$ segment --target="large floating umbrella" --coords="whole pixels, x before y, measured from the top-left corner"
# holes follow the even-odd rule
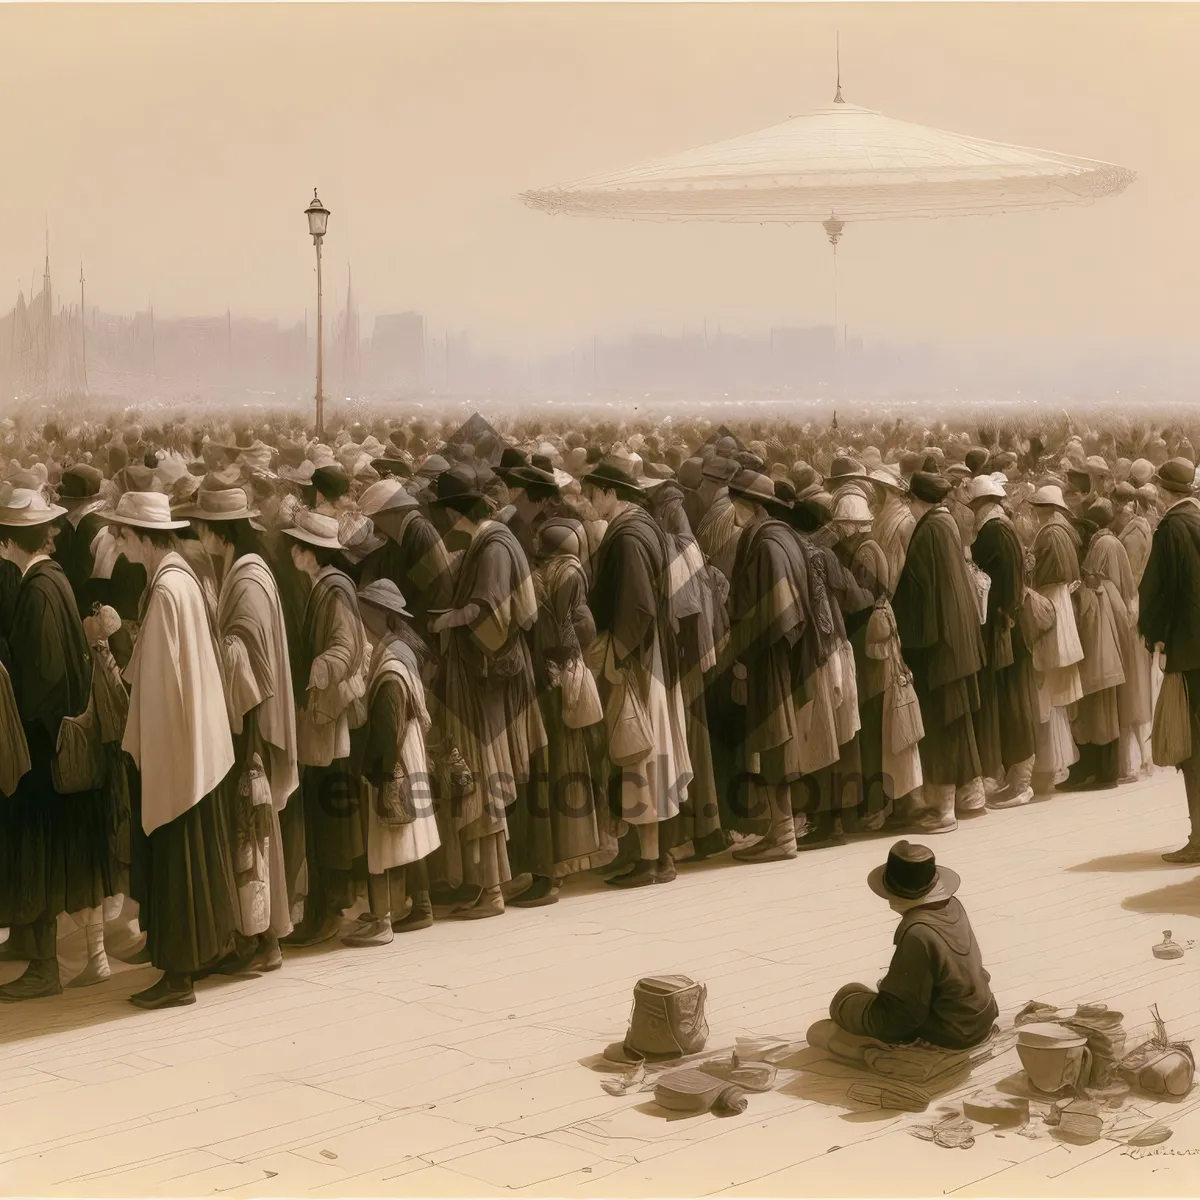
[[[981,215],[1088,203],[1123,191],[1136,177],[1134,172],[1113,164],[987,141],[901,121],[843,102],[840,83],[833,104],[764,130],[621,171],[522,194],[529,206],[552,214],[665,221],[709,220],[749,223],[821,222],[835,251],[846,221]]]

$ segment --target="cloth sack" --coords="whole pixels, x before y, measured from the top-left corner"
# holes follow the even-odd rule
[[[1183,1097],[1191,1090],[1195,1071],[1194,1057],[1190,1047],[1184,1044],[1163,1046],[1147,1043],[1133,1051],[1120,1062],[1120,1073],[1130,1085],[1149,1095],[1173,1098]]]
[[[1054,630],[1056,623],[1056,615],[1054,605],[1040,593],[1030,588],[1025,588],[1018,619],[1023,637],[1027,645],[1032,648],[1045,636]]]
[[[696,1114],[711,1111],[718,1116],[736,1115],[747,1110],[747,1100],[744,1092],[738,1086],[724,1082],[703,1071],[691,1069],[681,1069],[667,1072],[657,1082],[655,1088],[655,1100],[661,1106],[670,1110]]]
[[[401,762],[397,762],[389,779],[377,790],[376,815],[382,825],[393,827],[411,824],[416,818],[416,811],[412,796],[412,782]]]
[[[559,676],[562,693],[564,725],[571,729],[581,729],[596,724],[603,719],[603,712],[595,679],[581,657],[574,657],[562,668]]]
[[[97,789],[103,785],[106,772],[106,762],[93,693],[83,714],[76,717],[65,717],[60,724],[55,756],[51,764],[52,785],[59,795],[73,795]]]
[[[650,720],[632,672],[627,668],[622,671],[622,680],[611,696],[612,714],[609,742],[610,757],[613,764],[622,767],[636,766],[648,758],[653,748],[653,732]]]
[[[1152,757],[1155,764],[1162,766],[1177,766],[1192,756],[1191,722],[1185,681],[1181,672],[1166,672],[1154,711],[1151,738]]]
[[[891,713],[890,730],[891,750],[897,754],[910,747],[918,744],[924,736],[923,722],[911,672],[900,663],[892,674],[890,704]]]
[[[635,984],[632,1010],[624,1042],[609,1048],[605,1055],[618,1061],[639,1061],[645,1059],[669,1059],[697,1053],[703,1049],[709,1030],[705,1012],[707,988],[684,975],[645,976]]]

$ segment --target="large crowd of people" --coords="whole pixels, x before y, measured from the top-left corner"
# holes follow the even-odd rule
[[[150,1009],[193,1003],[195,979],[279,969],[290,946],[380,947],[442,919],[479,919],[553,903],[575,875],[601,871],[614,889],[670,884],[679,867],[729,853],[748,868],[897,829],[940,835],[991,811],[1119,785],[1168,762],[1184,773],[1193,835],[1172,861],[1200,862],[1200,517],[1194,450],[1183,429],[924,429],[895,422],[851,429],[763,422],[716,428],[705,422],[484,422],[389,416],[312,435],[297,418],[221,421],[182,414],[139,425],[130,418],[0,424],[0,928],[10,931],[0,956],[28,964],[0,993],[6,1002],[59,994],[59,921],[85,930],[89,962],[67,987],[107,979],[110,957],[151,963],[162,975],[130,1001]]]

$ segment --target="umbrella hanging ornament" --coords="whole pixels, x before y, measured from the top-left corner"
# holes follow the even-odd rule
[[[820,223],[835,250],[845,225],[850,221],[985,215],[1087,204],[1122,193],[1137,176],[1129,169],[1104,162],[988,141],[886,117],[878,112],[846,103],[840,90],[840,73],[833,104],[766,129],[631,168],[522,194],[525,204],[549,214],[661,221],[714,221],[766,224]]]

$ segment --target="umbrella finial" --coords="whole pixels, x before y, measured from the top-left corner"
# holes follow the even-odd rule
[[[844,100],[842,94],[840,80],[840,30],[835,34],[836,58],[836,90],[833,102],[837,104],[843,104]]]

